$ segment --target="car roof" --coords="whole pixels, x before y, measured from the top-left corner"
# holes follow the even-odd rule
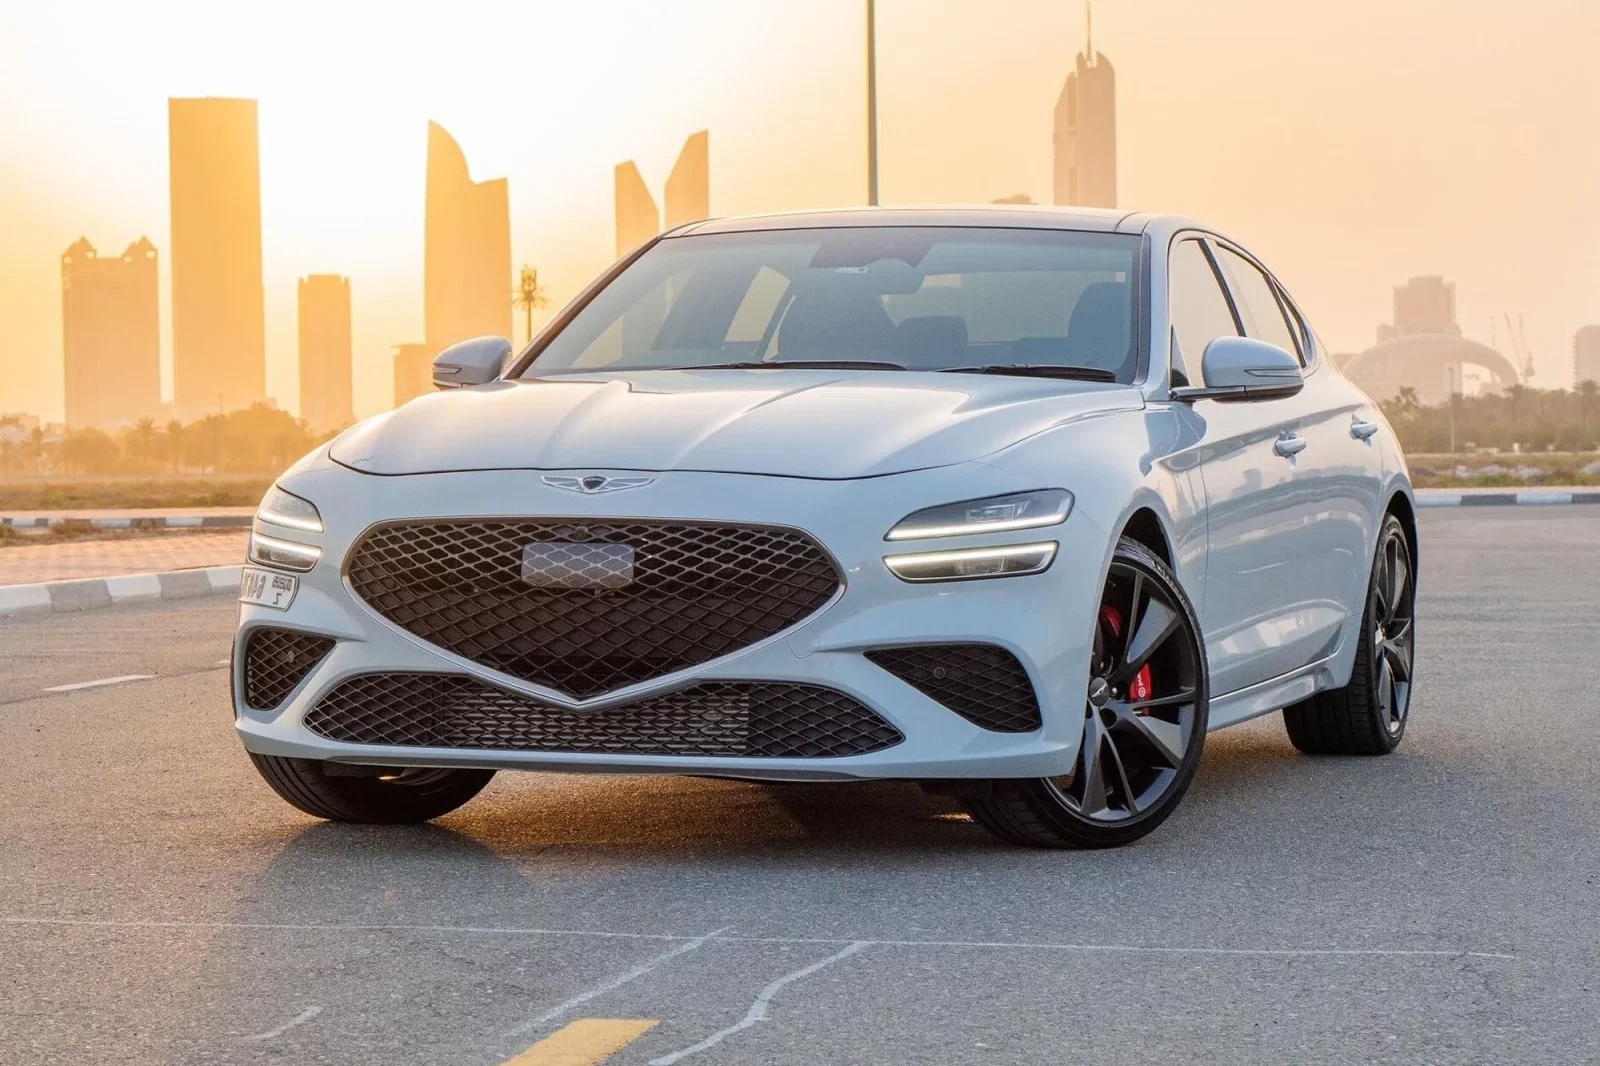
[[[1022,205],[970,205],[942,207],[877,207],[810,210],[713,219],[686,225],[667,236],[680,236],[773,230],[843,227],[930,226],[1050,229],[1102,232],[1142,232],[1157,218],[1170,223],[1182,221],[1173,216],[1159,216],[1116,209]]]

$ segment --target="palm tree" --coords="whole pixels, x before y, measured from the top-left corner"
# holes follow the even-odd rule
[[[168,450],[172,465],[172,471],[175,475],[180,472],[182,461],[182,447],[184,435],[184,427],[179,420],[173,419],[167,425],[165,429]]]
[[[1518,413],[1520,405],[1526,398],[1529,392],[1528,388],[1520,384],[1513,384],[1507,388],[1506,393],[1509,402],[1510,430],[1511,443],[1515,445],[1518,440]]]
[[[135,461],[141,465],[150,458],[157,432],[153,418],[145,417],[139,419],[129,432],[130,450]]]
[[[33,472],[36,477],[41,473],[41,465],[45,450],[43,428],[36,426],[31,430],[27,443],[27,449],[31,454],[33,462]]]
[[[9,475],[11,467],[12,456],[16,450],[16,443],[6,429],[21,429],[21,419],[14,415],[0,415],[0,476]]]
[[[1587,379],[1577,384],[1576,391],[1579,401],[1581,422],[1586,442],[1591,442],[1590,432],[1591,414],[1594,408],[1596,399],[1600,397],[1600,383],[1592,379]]]

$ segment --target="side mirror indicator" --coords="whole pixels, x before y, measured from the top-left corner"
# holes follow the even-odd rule
[[[1202,399],[1231,400],[1239,401],[1271,399],[1295,395],[1305,387],[1301,367],[1295,355],[1277,346],[1263,341],[1241,337],[1219,337],[1208,344],[1202,356],[1203,387],[1181,387],[1170,390],[1172,399],[1179,402],[1191,402]]]
[[[503,337],[485,336],[457,343],[447,348],[436,357],[433,363],[433,381],[438,388],[454,388],[486,383],[497,379],[512,354],[511,343]]]

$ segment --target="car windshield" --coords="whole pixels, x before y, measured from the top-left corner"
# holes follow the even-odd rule
[[[540,353],[523,376],[570,372],[802,365],[921,371],[999,368],[1088,368],[1082,377],[1131,383],[1138,369],[1134,327],[1138,237],[1077,231],[938,227],[874,227],[760,231],[667,238],[648,250],[601,291]]]

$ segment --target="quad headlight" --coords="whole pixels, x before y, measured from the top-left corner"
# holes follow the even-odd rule
[[[1033,574],[1048,569],[1059,548],[1056,541],[1041,543],[896,555],[885,557],[884,562],[895,576],[908,583],[954,581]]]
[[[287,492],[275,485],[263,497],[256,514],[257,519],[277,525],[309,532],[321,533],[324,529],[318,510],[311,502]]]
[[[1045,489],[946,504],[916,512],[899,521],[884,537],[890,541],[969,535],[1046,527],[1064,522],[1072,509],[1073,495],[1064,489]]]
[[[310,571],[320,559],[321,551],[319,547],[283,540],[253,531],[250,537],[247,554],[250,562],[279,569],[301,572]]]

